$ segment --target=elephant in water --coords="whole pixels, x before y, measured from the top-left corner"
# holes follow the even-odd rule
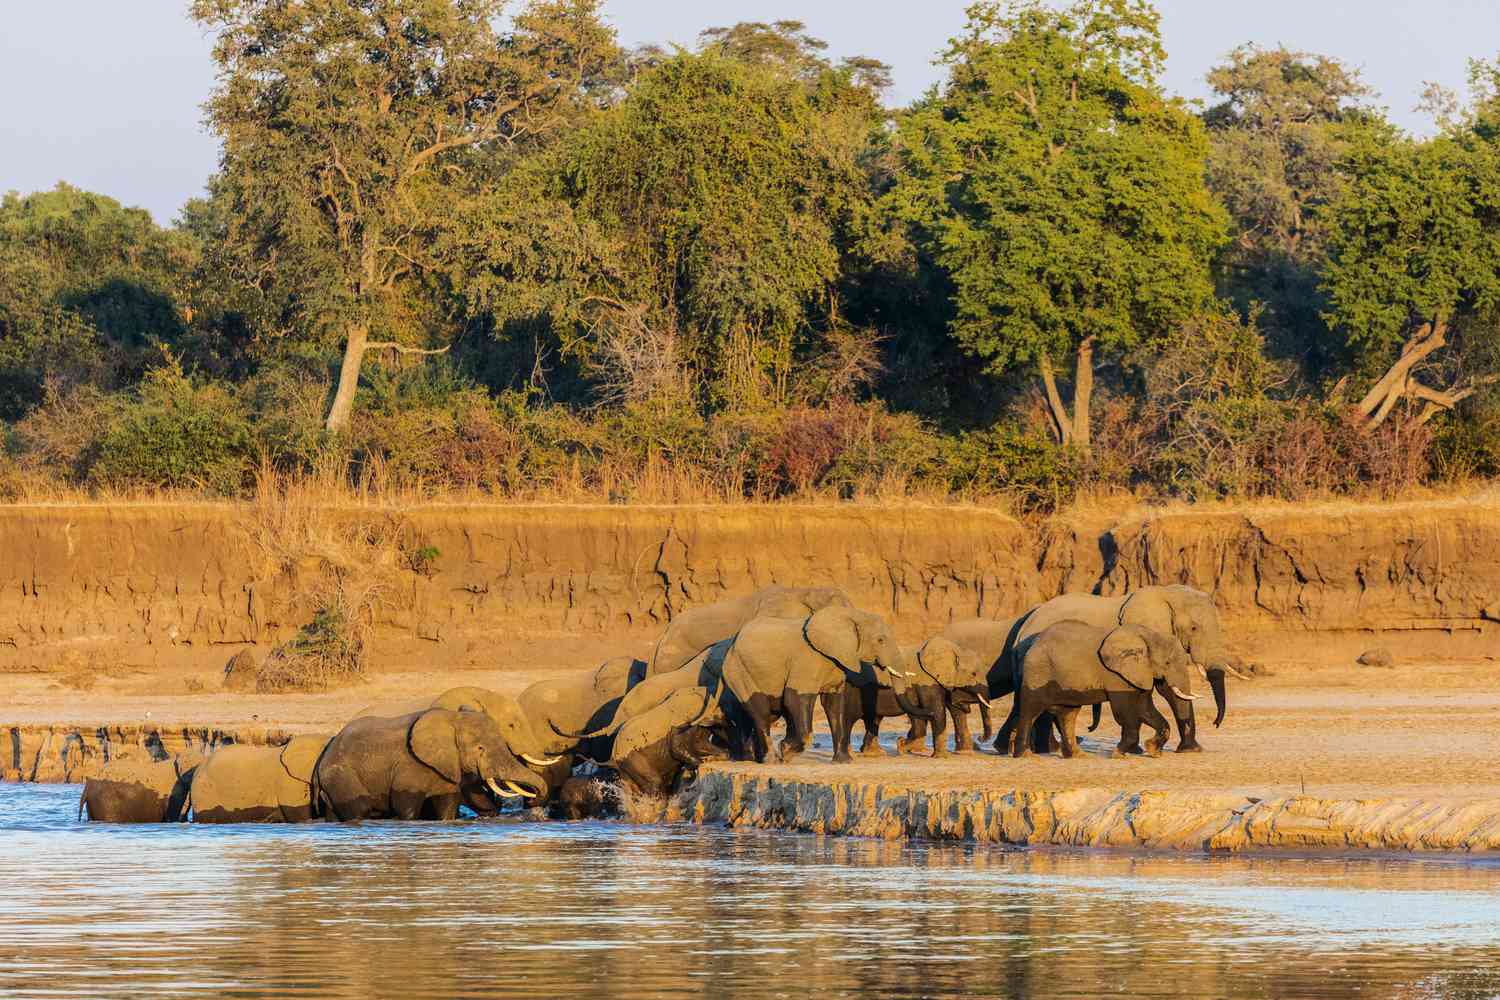
[[[759,618],[803,618],[827,607],[853,607],[848,598],[841,590],[830,588],[790,588],[774,584],[744,596],[689,610],[674,616],[652,653],[648,673],[653,675],[678,669],[716,643],[731,638],[750,621]]]
[[[1005,660],[1013,673],[1019,667],[1014,654],[1025,640],[1058,622],[1071,619],[1102,628],[1120,625],[1139,625],[1178,639],[1191,661],[1206,678],[1216,703],[1215,727],[1222,723],[1227,709],[1225,675],[1245,676],[1233,668],[1211,595],[1184,585],[1143,587],[1124,595],[1108,597],[1085,594],[1066,594],[1037,606],[1019,620],[1007,644]],[[1178,752],[1198,752],[1203,749],[1197,738],[1193,702],[1176,696],[1165,683],[1155,687],[1172,708],[1179,734]],[[1003,729],[994,746],[1000,751],[1008,733]],[[1008,727],[1015,724],[1016,707],[1013,701]]]
[[[331,739],[328,735],[298,735],[283,746],[257,746],[233,744],[220,747],[199,766],[192,782],[191,797],[194,823],[243,823],[306,822],[316,817],[317,811],[312,792],[313,773],[319,757]]]
[[[849,727],[845,723],[845,685],[890,687],[904,711],[913,716],[925,715],[926,709],[907,698],[906,659],[881,617],[842,606],[830,606],[804,619],[763,618],[748,623],[733,639],[726,654],[723,673],[726,685],[746,711],[753,727],[755,760],[764,761],[769,748],[769,732],[774,717],[781,716],[787,720],[787,735],[778,748],[778,759],[785,761],[804,750],[811,735],[815,699],[822,702],[834,740],[834,762],[849,762]]]
[[[1170,734],[1168,723],[1151,702],[1152,688],[1164,684],[1177,698],[1190,702],[1197,697],[1192,690],[1193,673],[1187,652],[1174,636],[1136,625],[1097,626],[1066,619],[1028,637],[1016,648],[1020,665],[1015,696],[1015,722],[1002,731],[1002,737],[1009,737],[1011,754],[1018,757],[1032,753],[1028,733],[1044,711],[1056,714],[1062,737],[1062,756],[1071,758],[1077,753],[1074,725],[1079,708],[1108,701],[1122,732],[1118,753],[1140,752],[1139,729],[1143,719],[1157,733],[1144,752],[1157,756]]]
[[[548,753],[552,741],[538,731],[516,698],[476,686],[461,686],[448,689],[432,699],[420,699],[404,705],[384,708],[372,706],[361,711],[355,718],[383,717],[388,718],[412,714],[429,708],[478,712],[488,716],[499,726],[509,751],[544,779],[545,785],[542,793],[527,805],[541,805],[571,775],[572,759],[565,753]],[[482,814],[495,812],[496,804],[488,795],[466,798],[465,804]]]
[[[86,779],[79,801],[79,819],[86,813],[91,821],[115,823],[145,823],[178,822],[187,817],[189,790],[196,770],[205,758],[198,749],[189,749],[169,760],[158,761],[136,756],[119,757],[108,762],[97,776]]]
[[[546,781],[513,755],[499,723],[485,713],[436,708],[394,718],[359,718],[349,723],[328,745],[314,771],[313,789],[325,817],[344,821],[382,818],[448,820],[456,818],[461,801],[488,798],[497,805],[501,799],[543,797],[548,790]]]
[[[542,749],[547,755],[569,754],[578,748],[578,737],[569,735],[607,727],[615,717],[622,699],[646,680],[646,662],[632,657],[619,657],[607,661],[596,670],[536,682],[524,690],[517,698],[518,705],[542,743]]]
[[[723,731],[725,721],[709,690],[688,687],[675,690],[659,704],[627,720],[617,731],[609,764],[631,785],[645,794],[661,797],[672,793],[684,772],[695,772],[704,761],[729,757]]]

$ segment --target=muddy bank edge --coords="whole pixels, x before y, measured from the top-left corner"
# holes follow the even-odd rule
[[[1208,852],[1264,851],[1345,852],[1353,851],[1474,853],[1500,851],[1500,800],[1433,801],[1387,799],[1333,800],[1304,796],[1258,799],[1240,795],[1158,791],[1121,792],[1095,788],[1059,790],[924,790],[865,781],[808,782],[751,774],[708,770],[653,816],[636,814],[636,818],[891,839],[907,838],[992,844]]]

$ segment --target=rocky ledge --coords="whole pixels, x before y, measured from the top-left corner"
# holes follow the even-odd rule
[[[1332,800],[1305,796],[1259,799],[1238,795],[1164,791],[1123,792],[1090,788],[1055,791],[1019,790],[926,790],[863,782],[803,782],[750,774],[708,770],[652,817],[632,808],[635,818],[885,838],[913,838],[998,844],[1208,852],[1279,850],[1326,852],[1365,851],[1476,853],[1500,850],[1500,800],[1436,801],[1380,799]]]
[[[0,780],[13,782],[78,783],[95,774],[113,757],[143,752],[163,760],[194,745],[205,751],[224,743],[277,744],[286,742],[292,734],[274,727],[241,727],[225,728],[176,724],[104,725],[55,724],[51,725],[0,725]]]

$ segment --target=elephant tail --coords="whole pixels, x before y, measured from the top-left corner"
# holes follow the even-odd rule
[[[1100,726],[1102,711],[1102,703],[1095,703],[1092,707],[1092,720],[1087,732],[1094,732]]]
[[[80,796],[78,806],[77,821],[82,822],[85,813],[87,786],[85,783],[85,787],[80,792]]]

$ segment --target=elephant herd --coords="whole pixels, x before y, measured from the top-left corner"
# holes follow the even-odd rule
[[[577,818],[597,810],[597,776],[611,773],[636,792],[663,797],[708,759],[790,761],[809,746],[819,704],[831,734],[833,762],[849,762],[853,723],[863,723],[862,755],[885,755],[877,740],[883,718],[905,716],[910,726],[897,751],[909,753],[930,741],[933,757],[947,756],[950,720],[955,753],[974,750],[968,713],[977,708],[989,740],[993,700],[1012,695],[1010,712],[994,741],[995,750],[1017,756],[1059,748],[1065,758],[1078,752],[1074,724],[1081,708],[1092,707],[1095,727],[1106,702],[1122,732],[1116,753],[1160,754],[1172,732],[1152,695],[1161,695],[1176,722],[1179,752],[1201,751],[1193,705],[1195,678],[1206,679],[1215,699],[1217,727],[1226,713],[1225,675],[1234,673],[1211,597],[1187,586],[1148,587],[1117,597],[1069,593],[1006,620],[978,619],[954,623],[912,651],[900,647],[882,617],[856,608],[839,589],[771,587],[676,615],[646,661],[624,656],[587,671],[534,683],[514,698],[476,687],[458,687],[409,704],[370,706],[332,735],[299,735],[282,746],[224,745],[204,756],[189,752],[163,762],[118,758],[86,782],[78,808],[94,820],[114,822],[269,822],[454,819],[462,805],[484,816],[511,802],[547,807],[554,817]],[[786,733],[773,748],[770,730],[779,719]],[[1143,723],[1154,731],[1143,747],[1139,739]]]

